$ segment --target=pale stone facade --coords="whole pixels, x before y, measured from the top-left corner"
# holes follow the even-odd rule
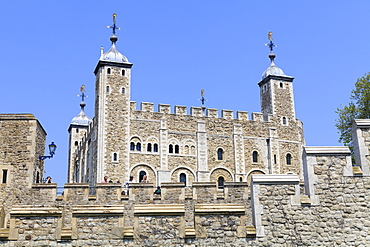
[[[233,111],[212,109],[203,107],[195,107],[175,106],[172,112],[170,105],[160,104],[157,112],[153,103],[143,102],[138,110],[135,102],[130,101],[131,75],[132,64],[115,49],[116,37],[112,36],[112,48],[101,57],[94,72],[96,76],[95,95],[95,116],[86,131],[86,124],[79,129],[75,123],[70,130],[70,140],[80,137],[78,146],[70,145],[69,175],[68,182],[79,182],[88,183],[93,186],[102,181],[105,175],[112,181],[124,183],[131,174],[139,182],[145,173],[151,182],[158,186],[164,182],[185,182],[188,186],[195,182],[215,182],[219,183],[228,182],[249,182],[252,174],[296,174],[302,177],[302,166],[301,159],[304,142],[302,123],[295,117],[292,77],[285,75],[281,72],[274,74],[270,71],[272,67],[276,69],[273,61],[274,55],[270,55],[271,65],[265,72],[262,79],[258,84],[260,88],[262,113],[252,113],[252,119],[248,118],[248,112],[238,111],[235,119]],[[87,132],[83,136],[75,132]]]
[[[225,182],[223,189],[219,189],[215,182],[193,182],[191,186],[185,187],[183,183],[162,183],[160,196],[152,194],[155,189],[154,183],[132,183],[129,189],[129,195],[122,195],[121,191],[125,189],[118,183],[98,183],[96,189],[85,183],[65,183],[63,194],[57,194],[57,184],[28,183],[27,187],[15,180],[1,184],[0,233],[0,246],[191,246],[370,246],[370,176],[361,171],[369,165],[369,160],[357,161],[358,166],[352,166],[350,152],[347,147],[304,147],[302,159],[303,171],[303,181],[295,174],[267,174],[253,175],[249,187],[247,182]],[[369,137],[370,127],[370,120],[356,120],[354,134],[360,147],[356,149],[356,157],[367,157],[370,147]],[[23,140],[16,135],[24,135],[19,133],[3,142],[3,147],[13,145],[18,147]],[[24,162],[13,157],[12,166],[18,166]],[[8,133],[16,130],[19,125],[7,125]],[[22,170],[12,170],[14,179]],[[28,139],[34,134],[28,131]],[[21,178],[23,182],[31,180]],[[34,176],[30,171],[27,176]]]

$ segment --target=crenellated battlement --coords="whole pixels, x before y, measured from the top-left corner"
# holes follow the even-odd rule
[[[133,113],[134,111],[151,112],[156,112],[166,114],[183,115],[187,115],[196,117],[219,118],[232,120],[234,119],[244,121],[248,120],[252,121],[261,122],[269,122],[272,116],[270,115],[263,116],[263,114],[258,112],[251,112],[251,118],[249,118],[249,113],[246,111],[238,111],[234,115],[234,111],[225,109],[220,110],[213,108],[205,108],[205,113],[201,107],[190,107],[190,114],[188,114],[188,108],[185,106],[174,105],[173,111],[171,105],[167,104],[158,104],[158,111],[155,111],[155,107],[154,103],[148,102],[141,102],[140,109],[137,109],[137,103],[134,101],[130,101],[130,109]]]

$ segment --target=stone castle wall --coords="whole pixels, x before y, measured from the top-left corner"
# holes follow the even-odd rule
[[[367,246],[370,242],[369,234],[370,228],[370,176],[358,176],[353,173],[349,150],[345,148],[319,147],[306,147],[304,154],[305,177],[302,182],[297,175],[254,175],[250,186],[245,182],[225,183],[224,189],[218,189],[214,182],[194,182],[191,187],[186,187],[181,183],[162,183],[162,195],[154,195],[155,185],[138,183],[130,185],[128,195],[121,195],[122,190],[127,190],[120,184],[110,183],[97,185],[95,192],[86,184],[75,183],[65,184],[63,195],[57,195],[57,184],[35,184],[23,191],[18,202],[7,207],[3,206],[1,215],[0,244],[4,246],[89,246],[93,245],[110,246]],[[306,192],[300,193],[303,185]]]

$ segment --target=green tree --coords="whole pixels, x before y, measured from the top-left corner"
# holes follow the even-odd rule
[[[340,135],[339,141],[350,147],[352,150],[352,123],[354,119],[370,119],[370,72],[361,78],[359,78],[355,84],[355,89],[351,93],[350,98],[351,102],[347,105],[342,108],[337,108],[336,113],[338,114],[338,118],[335,125]]]

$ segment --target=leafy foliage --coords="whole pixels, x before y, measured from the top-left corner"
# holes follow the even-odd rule
[[[350,98],[351,102],[347,105],[342,108],[337,108],[336,112],[339,117],[336,121],[335,127],[336,126],[340,135],[339,141],[352,148],[352,123],[354,119],[370,119],[370,73],[366,74],[361,78],[359,78],[355,84],[355,89],[351,93]]]

